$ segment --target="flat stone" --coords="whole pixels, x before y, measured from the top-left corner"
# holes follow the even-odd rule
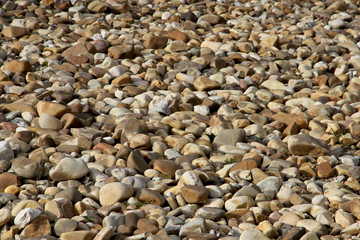
[[[28,34],[29,33],[28,29],[27,29],[23,27],[15,26],[7,26],[2,30],[2,34],[6,37],[13,38],[18,38]]]
[[[291,136],[289,137],[288,146],[290,152],[295,155],[309,155],[315,157],[321,156],[330,154],[329,153],[329,146],[323,141],[314,138],[308,135],[304,134],[298,134],[300,135]]]
[[[33,178],[38,175],[40,167],[40,166],[36,160],[31,159],[23,157],[19,157],[21,158],[16,158],[11,161],[12,164],[11,167],[14,171],[15,173],[24,178]]]
[[[5,64],[5,69],[8,71],[15,73],[23,73],[32,72],[32,67],[29,61],[24,60],[26,61],[13,60]]]
[[[72,231],[64,233],[61,234],[60,239],[63,240],[93,240],[96,234],[93,232],[91,231],[82,230],[78,231]]]

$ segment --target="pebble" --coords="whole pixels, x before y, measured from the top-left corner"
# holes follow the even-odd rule
[[[352,1],[296,2],[232,1],[202,2],[191,0],[173,2],[144,0],[128,2],[98,0],[85,2],[45,0],[41,1],[4,1],[1,12],[3,41],[0,56],[1,67],[0,76],[0,222],[2,238],[7,239],[232,239],[352,239],[358,235],[359,203],[357,199],[359,189],[359,143],[360,129],[358,119],[360,81],[357,72],[360,65],[358,35],[356,25],[359,3]]]

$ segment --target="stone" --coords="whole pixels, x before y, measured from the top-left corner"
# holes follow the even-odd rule
[[[54,102],[40,101],[37,105],[37,110],[40,117],[45,114],[49,114],[55,117],[56,118],[61,118],[64,114],[69,112],[69,108],[68,107],[61,104],[55,103]]]
[[[62,52],[61,56],[67,58],[67,57],[76,56],[81,56],[82,54],[86,54],[90,53],[91,54],[95,54],[97,51],[96,47],[91,43],[87,42],[79,42],[68,48],[66,50]]]
[[[171,178],[174,178],[176,170],[180,168],[178,164],[176,162],[169,160],[155,160],[153,163],[153,169],[154,169]]]
[[[266,237],[260,230],[256,229],[248,229],[241,233],[239,240],[254,239],[268,240],[271,238]]]
[[[329,162],[322,162],[324,163],[320,163],[318,166],[317,172],[317,176],[321,178],[328,178],[333,176],[334,175],[333,170]]]
[[[79,231],[73,231],[62,233],[60,237],[60,240],[93,240],[96,234],[92,231],[81,230]]]
[[[278,47],[279,45],[279,37],[276,35],[270,35],[266,37],[260,42],[260,46],[267,48]]]
[[[133,57],[135,53],[134,48],[132,45],[115,45],[117,46],[113,46],[108,49],[108,53],[109,57],[110,57],[114,59],[118,59],[131,58]]]
[[[27,225],[33,221],[42,214],[42,213],[41,209],[38,209],[26,208],[22,210],[15,216],[14,223],[20,227],[20,228],[24,228]]]
[[[23,73],[32,72],[32,67],[29,61],[25,61],[13,60],[5,64],[5,69],[8,71],[15,73]]]
[[[14,157],[15,156],[10,144],[6,141],[0,141],[0,159],[3,160],[8,160],[6,161],[13,159]]]
[[[24,178],[33,178],[38,175],[40,167],[40,166],[36,160],[31,159],[23,157],[19,157],[21,158],[16,158],[11,161],[12,164],[11,167],[14,172],[20,176]]]
[[[229,145],[234,146],[239,142],[244,142],[246,139],[246,134],[244,130],[239,128],[240,129],[225,129],[222,131],[214,138],[213,143],[214,146],[219,147],[225,145]]]
[[[4,192],[5,189],[9,186],[16,185],[14,186],[19,186],[20,184],[20,177],[17,175],[10,173],[5,172],[0,174],[0,192]]]
[[[144,173],[144,171],[150,168],[148,164],[145,160],[143,156],[139,150],[134,150],[136,151],[132,151],[129,156],[127,161],[127,165],[128,167],[133,168],[140,172],[140,173]]]
[[[39,119],[39,124],[41,128],[44,128],[57,131],[61,129],[62,128],[62,124],[60,120],[53,116],[47,113],[43,114],[42,114]]]
[[[57,236],[61,236],[62,233],[71,232],[76,230],[78,226],[78,222],[72,219],[63,218],[59,218],[55,223],[54,227],[54,231]]]
[[[199,208],[195,213],[195,216],[207,219],[214,221],[216,221],[223,217],[225,215],[225,211],[221,209],[214,207],[201,207],[203,208]]]
[[[208,91],[220,88],[221,85],[216,81],[210,80],[209,78],[202,76],[200,76],[194,80],[194,88],[198,91]]]
[[[128,198],[134,194],[134,189],[131,187],[125,184],[118,182],[114,182],[106,184],[100,189],[99,196],[99,200],[101,205],[104,206],[109,206],[113,205],[117,202]]]
[[[189,36],[185,33],[178,30],[173,30],[175,31],[169,31],[167,35],[169,39],[174,40],[182,41],[186,43],[189,41]]]
[[[105,11],[107,8],[106,4],[100,1],[92,1],[87,7],[89,11],[96,13],[101,13],[105,12]]]
[[[28,29],[24,28],[25,27],[15,26],[7,26],[2,30],[2,34],[6,37],[13,38],[18,38],[28,34],[29,33]]]
[[[85,162],[81,159],[74,160],[68,157],[65,157],[54,167],[49,171],[49,175],[53,180],[57,181],[72,180],[79,179],[85,176],[89,171],[89,170]]]
[[[109,240],[112,236],[114,234],[115,230],[113,227],[107,226],[108,227],[104,227],[98,232],[93,240]]]
[[[51,227],[50,223],[46,214],[42,214],[24,228],[20,235],[25,238],[29,238],[28,239],[35,237],[38,237],[51,234]]]
[[[162,206],[165,202],[165,198],[157,191],[150,189],[143,188],[138,190],[137,190],[135,195],[137,199],[145,203],[151,204],[155,204],[159,206]]]
[[[308,155],[315,157],[317,157],[325,155],[329,155],[329,146],[323,141],[314,138],[306,134],[300,134],[298,135],[290,136],[288,142],[288,147],[290,152],[295,155],[301,155],[299,156]]]
[[[0,208],[0,226],[6,225],[11,219],[11,214],[10,210],[6,208],[2,208],[1,210]]]
[[[257,183],[257,185],[261,191],[265,193],[268,192],[273,193],[275,194],[280,188],[282,184],[282,180],[280,178],[273,176],[271,176]]]
[[[231,211],[235,210],[239,208],[244,208],[248,209],[254,206],[255,205],[255,201],[250,197],[246,196],[238,196],[230,199],[225,202],[225,208],[227,211]]]
[[[186,202],[191,203],[205,203],[208,198],[208,191],[205,187],[201,186],[185,186],[181,188],[181,194],[184,198]]]
[[[145,36],[144,47],[147,49],[164,49],[166,46],[168,41],[168,37],[166,36],[156,36],[148,34],[148,35]]]

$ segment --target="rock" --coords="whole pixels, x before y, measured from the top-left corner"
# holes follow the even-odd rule
[[[328,178],[333,176],[334,175],[333,170],[329,162],[323,162],[318,165],[317,173],[318,177],[323,178]]]
[[[11,38],[18,38],[28,34],[29,33],[28,29],[24,28],[25,27],[13,26],[7,26],[2,30],[2,34],[6,37]]]
[[[107,8],[106,4],[100,1],[92,1],[87,7],[89,11],[96,13],[101,13],[105,12],[105,11]]]
[[[182,238],[186,236],[190,233],[199,232],[206,232],[206,226],[205,221],[203,218],[199,218],[192,221],[181,226],[179,233],[180,238]]]
[[[272,194],[275,194],[280,188],[282,184],[282,182],[280,178],[273,176],[271,176],[257,183],[257,185],[261,191],[265,193],[268,192]]]
[[[146,189],[145,188],[137,190],[135,195],[137,199],[145,203],[151,204],[155,204],[161,206],[165,203],[165,199],[160,193],[156,191],[151,189]]]
[[[125,184],[117,182],[112,182],[114,183],[109,183],[104,185],[100,190],[99,195],[99,200],[101,205],[104,206],[110,206],[114,204],[119,201],[126,199],[133,195],[134,191],[135,190],[131,187]]]
[[[2,208],[1,210],[0,208],[0,226],[6,225],[11,219],[11,214],[10,210],[6,208]]]
[[[173,161],[169,160],[155,160],[153,163],[153,169],[154,169],[170,177],[170,178],[174,178],[175,177],[175,173],[178,168],[179,170],[179,168],[178,164]]]
[[[2,160],[10,160],[14,158],[14,153],[12,149],[10,144],[6,141],[1,141],[0,144],[0,155]]]
[[[8,71],[15,73],[23,73],[32,72],[32,67],[29,61],[22,61],[14,60],[5,64],[5,69]]]
[[[329,153],[329,146],[323,141],[314,138],[308,135],[304,134],[300,134],[300,135],[291,136],[289,137],[288,146],[290,152],[295,155],[301,155],[299,156],[308,155],[315,157],[317,157],[330,154]]]
[[[168,38],[172,39],[173,40],[183,41],[183,42],[187,43],[189,40],[189,36],[185,33],[182,32],[178,30],[176,30],[168,32]]]
[[[53,116],[47,113],[43,114],[42,114],[39,119],[39,124],[41,128],[44,128],[54,130],[56,131],[61,129],[62,128],[62,124],[60,120]]]
[[[195,216],[202,218],[208,219],[211,220],[216,221],[223,217],[225,215],[225,211],[221,209],[214,207],[203,207],[201,208],[200,208],[196,211]]]
[[[184,198],[186,202],[191,203],[205,203],[208,198],[208,191],[205,187],[201,186],[185,186],[181,188],[181,194]]]
[[[267,48],[278,47],[279,43],[279,37],[276,35],[270,35],[266,37],[260,42],[260,46]]]
[[[296,225],[298,227],[302,227],[306,229],[307,231],[311,231],[316,233],[319,234],[323,233],[323,226],[319,223],[314,220],[310,219],[301,219],[303,220],[299,220]]]
[[[239,208],[244,208],[248,209],[254,206],[255,205],[255,201],[251,198],[247,196],[238,196],[230,199],[225,202],[225,208],[227,211],[231,211],[235,210]]]
[[[208,91],[220,88],[220,84],[217,82],[209,79],[209,78],[202,76],[200,76],[194,80],[194,88],[198,91]]]
[[[136,150],[134,151],[132,151],[129,156],[127,162],[127,166],[135,169],[141,173],[142,173],[146,170],[150,168],[148,164],[146,162],[143,156],[140,151]]]
[[[20,184],[20,177],[17,175],[10,173],[5,172],[0,174],[0,192],[4,192],[4,191],[7,187],[12,185],[19,186]]]
[[[63,57],[68,58],[66,57],[77,56],[81,56],[82,54],[86,54],[90,53],[91,54],[95,54],[97,51],[96,47],[91,43],[87,42],[78,42],[64,51],[61,55]]]
[[[239,240],[240,240],[252,239],[267,240],[271,238],[266,237],[262,232],[257,229],[250,229],[241,233]]]
[[[246,134],[244,130],[239,128],[240,129],[225,129],[218,134],[214,139],[213,144],[218,147],[225,145],[229,145],[234,146],[239,142],[244,142],[246,139]]]
[[[132,45],[115,45],[117,46],[113,46],[108,49],[108,53],[109,57],[110,57],[114,59],[118,59],[131,58],[133,57],[135,53],[134,48]]]
[[[20,235],[25,238],[29,238],[28,239],[35,237],[38,237],[51,234],[51,227],[50,223],[46,214],[42,214],[24,228]]]
[[[40,117],[45,114],[48,114],[58,118],[62,117],[65,113],[69,112],[69,108],[68,107],[61,104],[55,103],[54,102],[40,101],[37,105],[37,110]]]
[[[59,218],[61,219],[57,220],[54,226],[54,231],[57,236],[59,236],[63,233],[75,231],[76,230],[78,226],[78,222],[72,219],[63,218]]]
[[[61,240],[93,240],[96,234],[92,231],[81,230],[79,231],[74,231],[63,233],[61,234],[60,239]]]
[[[149,104],[149,111],[155,111],[163,114],[168,115],[172,112],[171,111],[169,107],[168,101],[165,97],[161,96],[154,96],[154,97],[150,103]]]
[[[32,222],[42,214],[42,213],[41,209],[38,209],[26,208],[22,210],[15,216],[14,223],[20,227],[20,228],[24,228],[27,225]]]
[[[38,170],[39,172],[40,167],[37,161],[28,158],[22,157],[18,158],[16,158],[11,161],[12,165],[11,167],[14,172],[20,176],[24,178],[33,178],[38,175]]]
[[[49,175],[52,179],[56,181],[73,180],[81,178],[85,176],[89,171],[89,170],[85,162],[81,159],[74,160],[68,157],[66,157],[61,160],[58,164],[58,165],[50,169]]]
[[[164,50],[170,52],[176,52],[187,51],[189,48],[188,44],[187,46],[183,41],[174,40],[176,41],[173,41],[169,44],[168,45]]]
[[[158,36],[150,35],[151,34],[145,36],[145,38],[144,47],[147,49],[163,49],[165,48],[167,44],[168,38],[167,36]]]

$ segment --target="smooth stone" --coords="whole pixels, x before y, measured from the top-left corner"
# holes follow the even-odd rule
[[[118,182],[113,182],[111,183],[106,184],[100,189],[99,196],[99,200],[101,205],[104,206],[109,206],[113,205],[117,202],[126,199],[130,197],[134,194],[134,189],[131,187],[125,184]]]
[[[329,147],[326,142],[318,139],[316,139],[306,134],[301,134],[297,135],[289,136],[288,145],[289,150],[292,154],[301,156],[305,155],[309,155],[315,157],[323,156],[325,155],[329,155]]]
[[[11,161],[12,164],[11,168],[13,169],[15,173],[24,178],[33,178],[38,175],[40,167],[40,166],[36,160],[29,159],[29,158],[22,157],[20,158],[16,158]]]
[[[5,141],[1,141],[0,144],[0,159],[3,160],[10,160],[14,158],[14,156],[15,156],[11,146],[9,143],[10,142]]]
[[[62,124],[60,120],[53,116],[47,113],[43,114],[42,114],[39,119],[39,124],[41,128],[43,128],[57,131],[61,129],[62,128]]]
[[[23,228],[34,220],[38,217],[43,213],[41,209],[26,208],[22,210],[15,216],[14,223],[17,225],[21,228]]]
[[[85,162],[81,159],[77,159],[75,160],[71,158],[67,157],[65,157],[54,167],[49,171],[49,175],[53,180],[57,181],[74,180],[79,179],[85,176],[89,171],[89,170]]]

